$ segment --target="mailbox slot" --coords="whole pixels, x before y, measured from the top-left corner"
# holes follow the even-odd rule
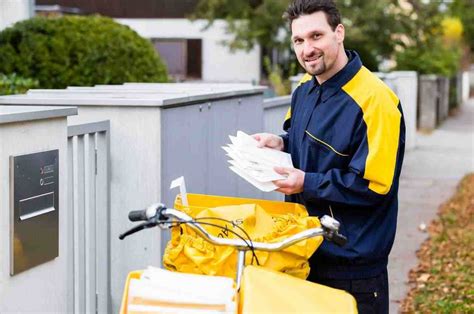
[[[38,153],[10,157],[11,218],[10,222],[11,246],[11,259],[10,274],[14,275],[51,260],[58,256],[58,220],[59,204],[58,199],[59,177],[58,150],[52,150]]]

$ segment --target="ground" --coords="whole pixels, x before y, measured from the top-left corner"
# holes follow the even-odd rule
[[[411,288],[401,307],[401,311],[405,313],[474,313],[474,174],[469,174],[462,180],[454,196],[441,206],[439,210],[439,217],[429,225],[428,230],[430,236],[422,245],[417,254],[419,261],[419,265],[410,271],[409,280]]]

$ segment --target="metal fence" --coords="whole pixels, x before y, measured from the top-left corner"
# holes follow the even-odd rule
[[[74,218],[69,221],[70,237],[66,243],[73,243],[73,258],[69,263],[73,276],[74,313],[109,313],[111,309],[110,300],[110,203],[109,168],[110,148],[109,144],[110,128],[109,120],[92,123],[68,126],[68,208]]]

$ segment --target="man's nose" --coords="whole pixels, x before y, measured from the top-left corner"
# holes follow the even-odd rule
[[[315,50],[314,44],[309,41],[305,41],[304,44],[303,48],[303,52],[305,56],[310,56],[314,54]]]

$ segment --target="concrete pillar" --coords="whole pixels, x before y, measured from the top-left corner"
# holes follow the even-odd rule
[[[395,79],[396,77],[396,76],[392,74],[395,72],[386,72],[388,73],[382,72],[374,72],[375,75],[383,81],[384,81],[385,84],[397,94],[398,94],[398,91]]]
[[[449,99],[450,81],[448,77],[447,77],[442,76],[438,77],[438,92],[439,98],[438,96],[437,111],[437,124],[439,124],[443,122],[448,116],[449,110]]]
[[[418,81],[417,72],[413,71],[396,71],[388,74],[388,76],[393,82],[395,92],[399,98],[403,109],[406,128],[406,143],[405,147],[407,150],[415,148],[416,144],[416,132],[417,110],[418,88]]]
[[[378,72],[373,73],[381,79],[396,93],[400,100],[404,114],[406,130],[406,140],[405,149],[407,150],[415,148],[416,144],[416,132],[417,110],[418,88],[418,83],[417,72],[413,71],[396,71],[388,73]]]
[[[438,86],[437,79],[436,75],[420,75],[419,80],[419,91],[418,122],[418,128],[425,131],[430,131],[435,129],[436,125],[436,121],[438,90]]]
[[[461,80],[460,84],[461,88],[460,97],[461,95],[461,101],[459,102],[459,106],[460,105],[469,99],[470,95],[470,89],[469,72],[465,71],[463,72],[461,72],[460,79]]]
[[[68,243],[70,229],[66,227],[73,214],[67,211],[67,124],[66,117],[78,113],[76,108],[48,107],[0,106],[0,273],[0,313],[71,313],[73,309],[73,285],[72,254],[72,243]],[[48,166],[48,174],[57,171],[54,177],[58,179],[58,204],[54,203],[55,210],[47,212],[40,210],[42,204],[30,200],[41,197],[45,194],[22,200],[23,203],[13,201],[13,171],[10,165],[10,157],[58,149],[58,166]],[[58,239],[53,242],[32,240],[32,235],[24,235],[34,228],[40,229],[35,231],[40,238],[45,218],[47,214],[54,215],[54,226],[58,227]],[[35,260],[42,247],[31,247],[32,242],[47,246],[54,245],[57,249],[57,257],[53,254],[48,256],[46,261],[37,262]],[[22,213],[22,205],[14,208],[14,204],[26,204],[27,200],[34,211],[29,213],[30,217],[16,220],[17,225],[14,234],[11,233],[13,222],[13,212]],[[41,193],[44,184],[31,178],[40,177],[41,168],[37,173],[32,170],[24,173],[33,173],[26,182],[33,187],[27,191]],[[11,276],[11,259],[15,255],[15,261],[24,267],[17,273]],[[25,169],[33,163],[25,163]],[[55,183],[50,181],[48,185]]]

